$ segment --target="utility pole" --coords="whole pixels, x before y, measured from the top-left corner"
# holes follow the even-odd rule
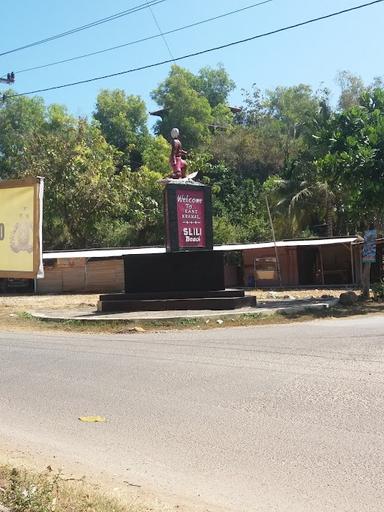
[[[279,258],[278,251],[275,234],[272,217],[271,214],[269,203],[267,195],[265,193],[265,200],[271,229],[273,240],[275,253],[276,263],[276,268],[278,276],[280,288],[282,288],[282,280],[280,262]]]
[[[9,85],[14,83],[15,81],[15,76],[14,72],[10,72],[12,73],[7,73],[7,77],[5,78],[1,78],[0,76],[0,83],[4,83]]]
[[[4,78],[0,77],[0,83],[4,83],[8,85],[13,84],[15,81],[15,76],[14,72],[10,72],[9,74],[8,72],[6,78]],[[3,103],[5,103],[7,97],[6,94],[2,94],[1,98],[0,96],[0,101],[2,100]]]

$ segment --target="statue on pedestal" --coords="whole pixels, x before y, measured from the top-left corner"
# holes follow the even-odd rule
[[[171,153],[169,161],[170,166],[172,170],[172,174],[164,179],[159,180],[159,183],[164,184],[168,184],[176,182],[181,183],[199,185],[201,183],[194,181],[199,172],[196,172],[186,175],[187,164],[183,157],[187,156],[187,152],[182,149],[182,145],[179,139],[180,132],[178,128],[173,128],[171,131]]]
[[[172,171],[171,179],[182,179],[186,177],[186,170],[187,164],[183,157],[187,155],[187,152],[182,149],[182,145],[179,139],[180,132],[178,128],[173,128],[171,131],[171,139],[172,137],[171,146],[170,164]]]

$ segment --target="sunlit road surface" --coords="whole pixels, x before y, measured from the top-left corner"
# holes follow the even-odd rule
[[[384,509],[384,316],[354,319],[322,321],[277,326],[104,336],[51,334],[0,333],[0,435],[9,441],[54,455],[59,459],[87,464],[90,472],[114,475],[115,480],[133,482],[162,496],[172,496],[194,509],[237,511],[379,512]],[[105,415],[107,423],[91,424],[80,423],[78,416]]]

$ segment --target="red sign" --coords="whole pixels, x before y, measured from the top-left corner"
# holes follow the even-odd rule
[[[206,246],[205,228],[205,213],[204,190],[188,190],[178,189],[176,192],[177,214],[178,226],[178,239],[180,248],[196,247],[203,248]]]

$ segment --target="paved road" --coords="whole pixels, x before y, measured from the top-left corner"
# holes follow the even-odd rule
[[[0,435],[33,447],[44,446],[46,450],[74,461],[86,461],[90,468],[102,468],[105,473],[163,493],[170,492],[188,498],[197,505],[209,502],[208,510],[302,512],[377,512],[384,509],[384,317],[367,317],[362,319],[325,321],[291,325],[111,336],[0,333]],[[104,414],[109,419],[107,424],[82,424],[76,418],[87,414]]]

